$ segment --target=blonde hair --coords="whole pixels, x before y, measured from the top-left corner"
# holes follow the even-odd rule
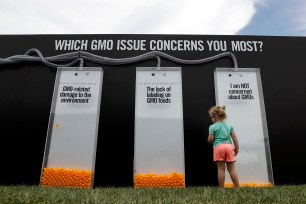
[[[225,110],[225,106],[214,106],[210,108],[208,112],[209,112],[210,115],[215,116],[219,119],[223,120],[227,118],[227,116]]]

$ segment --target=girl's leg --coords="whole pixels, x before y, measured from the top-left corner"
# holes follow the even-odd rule
[[[220,188],[224,188],[225,176],[225,162],[215,162],[217,163],[218,173],[218,178],[219,186]]]
[[[228,172],[229,172],[231,179],[235,187],[235,188],[239,188],[240,187],[239,182],[239,181],[236,169],[235,168],[235,163],[233,162],[228,162],[227,164],[226,162]]]

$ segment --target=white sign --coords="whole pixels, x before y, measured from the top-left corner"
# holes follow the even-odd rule
[[[99,121],[100,106],[100,102],[102,86],[103,72],[101,68],[58,68],[52,104],[45,154],[44,159],[44,167],[53,168],[61,168],[89,170],[93,171],[95,162],[96,146]]]
[[[239,69],[239,71],[231,68],[217,68],[215,72],[216,101],[218,105],[222,105],[226,106],[226,111],[228,116],[227,121],[232,124],[237,135],[240,146],[240,151],[237,157],[236,167],[238,172],[240,183],[253,183],[262,184],[273,183],[272,167],[270,155],[270,151],[264,105],[263,96],[259,69]],[[229,175],[226,175],[226,182],[231,182]]]
[[[156,68],[137,68],[136,75],[136,88],[135,111],[135,134],[134,157],[134,173],[139,174],[153,173],[158,174],[169,174],[175,172],[184,174],[184,146],[183,123],[182,91],[181,72],[181,68],[164,68],[164,67],[159,70]]]

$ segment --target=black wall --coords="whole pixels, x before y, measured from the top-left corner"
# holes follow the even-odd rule
[[[153,39],[170,40],[212,40],[227,41],[227,51],[231,51],[230,41],[263,41],[262,51],[234,51],[240,68],[260,68],[265,104],[275,185],[290,184],[306,184],[305,164],[303,160],[306,156],[306,59],[305,54],[306,38],[300,37],[223,36],[153,35],[14,35],[7,36],[3,34],[0,38],[0,58],[5,58],[13,55],[24,54],[29,48],[37,48],[46,56],[52,56],[72,51],[55,51],[55,40],[72,39],[111,39],[115,41],[119,39],[140,39],[149,41]],[[29,184],[39,184],[41,168],[53,92],[56,70],[46,66],[41,62],[20,62],[15,64],[5,65],[0,65],[0,178],[0,185]],[[134,128],[135,92],[135,67],[145,67],[156,66],[156,61],[152,59],[128,65],[112,66],[101,65],[85,61],[85,66],[103,66],[104,73],[99,130],[96,159],[95,180],[95,186],[133,186],[133,176]],[[216,67],[233,67],[232,61],[228,58],[223,58],[209,63],[194,65],[186,65],[173,62],[162,58],[161,67],[182,67],[184,119],[185,159],[186,186],[209,185],[217,185],[216,165],[212,162],[212,146],[206,142],[210,122],[207,111],[211,106],[215,105],[214,82],[213,72]],[[222,52],[209,51],[206,45],[204,51],[162,51],[176,57],[189,60],[206,58]],[[151,51],[118,51],[114,49],[109,51],[100,51],[84,50],[99,55],[112,58],[123,58],[136,56]]]

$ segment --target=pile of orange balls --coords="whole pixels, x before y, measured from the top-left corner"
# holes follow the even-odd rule
[[[156,174],[136,174],[134,177],[134,187],[137,188],[182,188],[185,186],[184,179],[184,175],[179,173],[173,172],[171,175],[167,174],[162,175]]]
[[[251,187],[255,188],[266,187],[272,187],[272,184],[270,183],[263,184],[251,183],[240,183],[240,187]],[[234,185],[231,183],[225,183],[224,186],[226,188],[234,188]]]
[[[57,187],[78,188],[91,188],[92,180],[92,172],[87,170],[82,170],[72,169],[72,170],[61,168],[44,168],[43,171],[41,182],[41,186],[46,187]]]

